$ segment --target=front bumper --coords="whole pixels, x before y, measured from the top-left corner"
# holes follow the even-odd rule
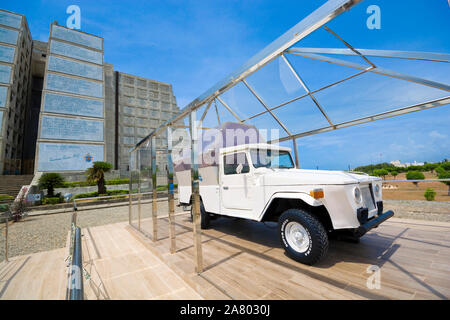
[[[394,216],[394,212],[391,210],[390,210],[378,215],[378,216],[369,220],[356,229],[356,235],[359,237],[363,236],[366,233],[372,229],[378,226],[385,221],[393,216]]]

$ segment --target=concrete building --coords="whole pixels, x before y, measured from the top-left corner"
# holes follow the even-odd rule
[[[117,154],[117,167],[121,173],[128,172],[129,168],[129,150],[138,142],[152,131],[171,118],[180,111],[176,103],[176,99],[173,93],[171,85],[166,83],[147,79],[119,72],[115,72],[115,78],[117,91],[118,111],[117,123],[118,127],[116,138]],[[165,154],[158,153],[157,158],[157,165],[161,168],[165,168],[167,161]],[[156,139],[157,148],[162,148],[167,145],[165,133]]]
[[[47,58],[45,72],[38,132],[35,167],[36,172],[77,172],[84,171],[91,166],[94,161],[105,161],[105,102],[103,62],[103,39],[99,37],[66,28],[55,24],[51,24]]]
[[[390,162],[390,164],[396,167],[400,167],[405,168],[412,166],[422,166],[426,163],[422,162],[418,162],[414,161],[413,163],[401,163],[401,161],[399,160],[394,160]]]
[[[84,180],[83,172],[95,161],[107,161],[114,165],[114,177],[127,177],[129,173],[129,149],[146,135],[176,114],[179,110],[170,84],[135,76],[114,70],[114,66],[104,62],[104,49],[103,38],[52,23],[48,43],[32,39],[24,16],[0,9],[0,121],[1,125],[0,148],[0,172],[4,174],[38,174],[45,172],[59,172],[64,174],[68,180]],[[157,162],[161,172],[166,165],[166,154],[158,153]],[[157,138],[157,147],[162,148],[166,144],[165,135]]]
[[[26,115],[30,100],[32,40],[25,16],[0,9],[0,126],[0,172],[7,174],[22,174],[22,165],[24,141],[24,134]]]

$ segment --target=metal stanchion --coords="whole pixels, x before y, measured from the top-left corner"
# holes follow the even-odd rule
[[[200,212],[199,178],[198,163],[198,149],[197,151],[198,130],[195,123],[196,117],[195,111],[190,114],[191,149],[191,180],[192,192],[193,224],[194,242],[196,262],[196,272],[200,274],[203,270],[202,243],[201,241]]]
[[[131,171],[130,169],[129,186],[129,206],[128,210],[129,216],[129,224],[132,225],[132,178]],[[131,155],[133,154],[132,152]],[[131,159],[131,156],[130,157]],[[130,162],[131,164],[131,161]]]
[[[5,230],[5,260],[6,262],[10,261],[8,259],[8,226],[9,224],[8,217],[6,217]]]
[[[168,199],[168,204],[169,228],[170,244],[171,242],[170,251],[173,254],[176,250],[175,228],[174,205],[174,195],[173,174],[172,151],[172,131],[170,127],[167,127],[167,165]]]
[[[157,241],[157,188],[156,190],[157,186],[156,157],[156,138],[153,136],[151,139],[151,159],[152,181],[152,217],[153,231],[153,235],[152,239],[153,241]]]
[[[139,148],[136,152],[136,165],[138,172],[138,215],[138,230],[141,231],[141,176],[140,172],[141,168],[140,163],[140,150]]]

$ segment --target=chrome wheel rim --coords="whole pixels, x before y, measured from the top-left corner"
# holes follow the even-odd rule
[[[285,236],[288,243],[291,248],[298,252],[302,253],[307,251],[310,245],[310,238],[308,233],[304,227],[300,223],[292,221],[287,224],[285,228]]]

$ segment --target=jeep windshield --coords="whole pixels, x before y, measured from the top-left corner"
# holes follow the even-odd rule
[[[250,152],[251,159],[254,167],[257,168],[263,167],[270,168],[293,168],[295,167],[292,160],[290,153],[287,151],[272,150],[262,149],[251,149]]]

